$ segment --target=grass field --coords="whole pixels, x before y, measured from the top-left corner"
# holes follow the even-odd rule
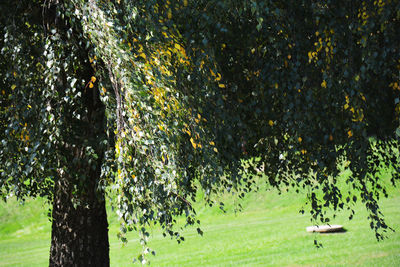
[[[343,224],[347,232],[334,234],[310,234],[305,231],[305,227],[310,225],[309,216],[299,214],[299,210],[304,202],[304,195],[289,192],[279,195],[273,190],[249,194],[242,202],[244,209],[240,214],[232,212],[233,202],[228,200],[228,213],[222,214],[217,207],[210,209],[198,204],[198,213],[202,223],[203,237],[198,235],[195,228],[184,229],[185,242],[180,244],[168,238],[163,238],[159,229],[153,228],[150,245],[158,254],[149,258],[153,266],[357,266],[400,266],[400,189],[389,188],[389,199],[382,199],[380,203],[388,224],[396,229],[396,233],[388,232],[388,239],[377,242],[366,218],[367,214],[361,203],[355,207],[356,216],[349,222],[347,213],[340,214],[331,224]],[[0,202],[0,266],[47,266],[50,241],[50,223],[46,217],[47,207],[41,199],[30,200],[22,207],[14,199],[6,203]],[[135,232],[129,235],[129,244],[123,247],[116,237],[118,223],[115,216],[109,211],[110,230],[111,266],[127,266],[140,251]],[[315,238],[323,244],[323,248],[317,249],[313,242]]]

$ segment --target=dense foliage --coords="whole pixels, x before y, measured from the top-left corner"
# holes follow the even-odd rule
[[[195,224],[197,220],[191,204],[200,188],[204,190],[207,201],[212,204],[219,193],[226,191],[242,194],[252,189],[257,176],[266,175],[269,184],[278,188],[307,187],[310,210],[313,219],[328,222],[324,215],[328,206],[336,209],[351,208],[351,203],[362,199],[370,213],[371,226],[380,238],[387,227],[379,210],[377,199],[386,193],[379,180],[379,171],[384,167],[392,170],[393,183],[399,179],[399,158],[398,153],[400,73],[400,2],[391,0],[363,1],[222,1],[218,0],[140,1],[82,1],[21,1],[2,2],[1,28],[0,32],[1,54],[0,166],[1,174],[0,187],[3,198],[12,193],[20,197],[42,195],[52,199],[54,182],[60,172],[74,170],[71,179],[77,196],[85,189],[87,169],[101,165],[102,173],[97,182],[100,188],[113,188],[110,193],[122,222],[122,232],[133,229],[139,230],[144,246],[149,235],[145,227],[155,221],[160,223],[167,234],[183,239],[174,229],[175,217],[184,213],[188,224]],[[346,182],[358,193],[340,192],[335,179],[343,167],[353,171]],[[85,167],[79,159],[82,155],[72,158],[63,152],[84,146]],[[86,139],[86,132],[96,133],[96,138]],[[98,119],[91,110],[102,110]]]

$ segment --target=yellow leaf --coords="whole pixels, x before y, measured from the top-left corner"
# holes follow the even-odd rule
[[[185,0],[183,1],[185,8],[188,4],[188,0]]]
[[[171,10],[168,10],[167,16],[169,20],[170,19],[172,18],[172,14]]]
[[[17,87],[16,86],[14,83],[11,87],[12,91],[13,90]]]
[[[30,110],[32,108],[31,105],[28,104],[27,106]]]
[[[321,87],[326,88],[327,84],[325,80],[323,80],[322,84],[321,82]]]
[[[92,76],[91,78],[91,82],[94,83],[96,81],[96,77]]]
[[[162,32],[163,36],[166,38],[168,38],[168,34],[166,32]]]
[[[345,104],[344,107],[344,109],[348,109],[349,105],[347,104]]]
[[[219,84],[217,85],[221,88],[225,88],[226,87],[225,84]]]
[[[214,152],[218,153],[217,147],[216,149],[215,147],[213,148]]]
[[[177,43],[175,43],[174,46],[177,50],[181,50],[183,48]]]
[[[5,91],[3,90],[1,91],[3,95],[5,95]]]
[[[89,88],[93,88],[94,86],[92,82],[89,82]]]
[[[269,120],[269,125],[272,126],[274,125],[274,122],[271,120]]]
[[[196,149],[197,146],[196,143],[195,143],[193,138],[190,138],[190,141],[193,147]]]
[[[307,153],[308,152],[304,149],[302,149],[301,152],[303,155]]]
[[[139,53],[139,56],[145,59],[146,59],[146,57],[145,53],[141,53],[140,55]]]
[[[298,140],[301,144],[302,141],[302,138],[300,137],[299,136]]]
[[[212,141],[210,141],[209,144],[213,146],[215,146],[215,143]]]
[[[353,135],[352,131],[350,130],[346,133],[348,134],[348,138],[351,138]]]
[[[279,86],[278,83],[275,83],[274,87],[276,88],[274,89],[278,89]]]

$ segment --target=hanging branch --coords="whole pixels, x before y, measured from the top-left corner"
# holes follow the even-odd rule
[[[119,87],[120,87],[111,69],[110,64],[107,64],[107,68],[109,73],[111,82],[116,98],[117,104],[117,108],[116,112],[117,116],[117,130],[119,135],[121,132],[122,129],[123,131],[125,124],[123,119],[122,110],[122,103],[121,96],[119,92]]]

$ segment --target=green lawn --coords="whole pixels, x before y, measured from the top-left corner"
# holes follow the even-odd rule
[[[309,216],[297,213],[304,201],[304,195],[292,193],[279,195],[273,190],[250,194],[242,202],[244,209],[241,213],[236,214],[230,211],[224,214],[217,208],[205,208],[199,204],[198,213],[202,223],[203,237],[198,235],[195,228],[184,229],[185,242],[180,244],[168,238],[163,238],[158,228],[153,229],[150,245],[158,254],[149,258],[153,266],[303,266],[400,266],[400,196],[399,189],[390,188],[390,197],[380,202],[388,224],[396,229],[396,233],[388,232],[388,239],[377,242],[366,218],[366,212],[361,203],[355,207],[357,213],[353,220],[347,221],[348,213],[340,214],[331,224],[343,224],[348,232],[333,234],[310,234],[305,231],[305,227],[310,225]],[[50,224],[46,216],[47,210],[42,200],[30,200],[22,207],[13,199],[6,204],[0,201],[0,266],[47,266],[50,241]],[[109,211],[110,228],[111,266],[127,266],[140,251],[135,232],[129,235],[130,242],[123,248],[116,237],[118,226],[115,216]],[[315,248],[313,241],[316,237],[323,245],[322,249]],[[228,207],[231,211],[233,204],[228,200]]]

